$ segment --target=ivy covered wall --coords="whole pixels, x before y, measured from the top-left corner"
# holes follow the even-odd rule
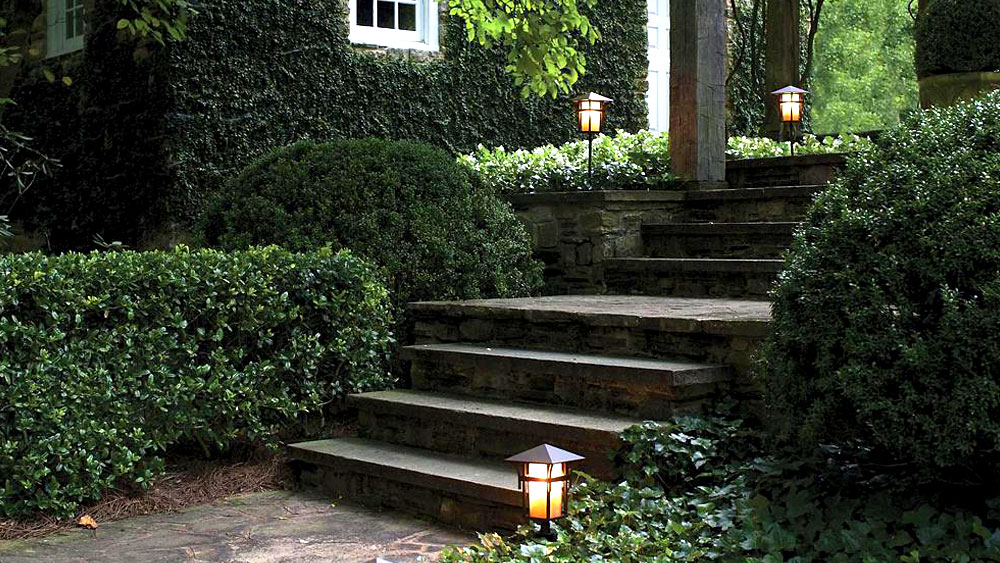
[[[63,103],[25,104],[18,127],[37,132],[52,153],[63,158],[66,165],[55,180],[39,187],[28,200],[31,224],[50,233],[52,248],[88,247],[95,235],[140,246],[168,244],[196,218],[204,201],[224,179],[261,154],[304,137],[319,139],[374,136],[424,140],[458,153],[473,150],[478,143],[521,147],[568,140],[576,135],[569,99],[524,99],[503,70],[504,55],[466,42],[462,22],[447,17],[442,26],[442,53],[430,57],[361,49],[348,43],[347,0],[202,0],[186,41],[166,47],[124,39],[115,28],[117,1],[97,0],[83,61],[75,71],[76,85],[56,95]],[[636,130],[646,126],[646,1],[618,0],[599,3],[591,17],[604,36],[588,53],[589,73],[582,79],[577,91],[595,90],[616,99],[609,116],[609,127]],[[27,80],[22,86],[19,99],[41,98],[53,85]],[[65,130],[53,131],[53,121],[69,106],[79,115]]]

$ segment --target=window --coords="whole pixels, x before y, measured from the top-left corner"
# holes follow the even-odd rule
[[[351,0],[350,26],[351,30],[350,38],[353,43],[377,45],[395,48],[429,50],[438,50],[438,3],[434,0]]]
[[[47,42],[46,57],[54,57],[82,49],[84,45],[84,36],[86,28],[84,0],[47,0]]]

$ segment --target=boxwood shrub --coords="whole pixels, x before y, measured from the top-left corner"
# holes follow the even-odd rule
[[[4,284],[0,286],[0,474],[0,515],[15,517],[39,511],[56,516],[70,515],[82,502],[98,498],[103,490],[122,484],[145,485],[162,466],[159,454],[176,445],[217,453],[239,442],[275,445],[276,435],[346,392],[386,387],[389,382],[384,354],[390,342],[390,313],[385,290],[366,264],[349,254],[326,250],[298,255],[274,247],[227,254],[213,250],[45,255],[33,254],[0,256]]]
[[[1000,0],[932,0],[919,17],[915,27],[916,45],[916,65],[918,76],[923,77],[942,74],[968,72],[1000,72],[1000,44],[995,39],[1000,36]]]
[[[774,296],[773,334],[764,349],[761,377],[772,420],[779,435],[808,443],[861,441],[931,477],[979,481],[996,474],[1000,453],[1000,95],[999,91],[974,102],[919,113],[881,136],[876,148],[851,159],[841,178],[818,200],[796,238]]]
[[[371,138],[320,143],[305,141],[275,151],[250,165],[229,184],[202,221],[201,237],[206,244],[234,250],[252,245],[277,244],[292,250],[307,250],[327,245],[347,247],[380,266],[389,281],[392,298],[400,308],[410,300],[470,298],[525,295],[541,285],[541,265],[532,258],[530,236],[508,205],[482,186],[445,151],[422,143]]]

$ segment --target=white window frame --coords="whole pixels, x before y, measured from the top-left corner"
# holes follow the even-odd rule
[[[46,33],[46,58],[51,58],[82,50],[84,46],[84,39],[86,31],[86,8],[81,8],[78,13],[84,20],[84,32],[71,38],[66,39],[66,22],[67,0],[46,0],[46,18],[47,22]]]
[[[357,10],[358,0],[349,0],[350,40],[353,44],[369,45],[400,49],[410,49],[426,51],[439,51],[439,12],[437,0],[416,0],[416,10],[417,14],[416,31],[409,31],[357,25]],[[373,17],[373,23],[377,23],[377,10]]]

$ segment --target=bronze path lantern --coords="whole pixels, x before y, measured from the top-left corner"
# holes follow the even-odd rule
[[[540,525],[542,536],[549,536],[551,532],[550,523],[566,516],[569,499],[569,483],[570,465],[584,460],[584,457],[548,444],[544,444],[508,458],[506,461],[517,464],[519,488],[523,491],[524,505],[529,518]]]
[[[779,135],[779,142],[786,131],[790,143],[791,155],[794,156],[794,145],[801,127],[804,107],[804,98],[808,91],[792,86],[787,86],[771,93],[776,96],[781,124],[781,131]]]
[[[594,135],[602,131],[606,117],[606,105],[614,100],[592,92],[588,94],[574,99],[576,106],[577,120],[580,131],[588,135],[588,182],[592,183],[592,148]]]

